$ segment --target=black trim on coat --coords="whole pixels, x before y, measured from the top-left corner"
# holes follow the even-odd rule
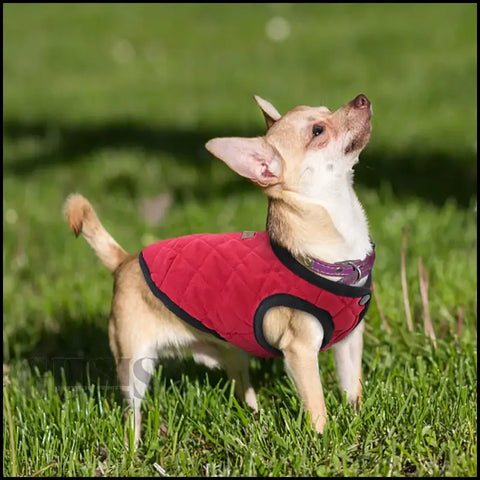
[[[322,326],[324,331],[324,335],[321,347],[322,349],[330,342],[334,329],[333,321],[331,315],[325,310],[317,307],[309,302],[295,296],[288,294],[274,294],[264,299],[257,308],[254,317],[254,333],[256,341],[265,349],[276,356],[283,356],[283,352],[270,345],[266,339],[263,332],[263,321],[266,313],[270,308],[282,306],[292,308],[306,312],[316,317]]]

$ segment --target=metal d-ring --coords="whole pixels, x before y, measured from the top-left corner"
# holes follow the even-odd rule
[[[362,278],[362,274],[361,270],[359,266],[353,262],[346,262],[353,267],[357,274],[357,281],[361,279]]]

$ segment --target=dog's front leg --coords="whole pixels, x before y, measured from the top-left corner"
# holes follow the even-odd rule
[[[256,412],[258,411],[258,405],[255,391],[251,384],[249,376],[249,355],[245,352],[232,345],[227,344],[224,346],[218,344],[214,345],[204,342],[199,342],[191,346],[192,355],[195,361],[203,364],[210,368],[221,367],[225,369],[229,379],[235,383],[235,393],[238,398],[243,401]]]
[[[362,321],[346,338],[334,345],[334,355],[341,392],[345,391],[347,400],[356,411],[361,407],[362,386],[361,380],[362,378],[362,366],[361,366],[363,347],[363,341],[364,321]]]
[[[325,402],[318,364],[318,355],[323,339],[323,329],[317,319],[308,314],[301,312],[293,317],[297,317],[290,325],[289,332],[282,338],[287,341],[282,350],[284,354],[286,369],[293,381],[306,409],[310,415],[310,421],[314,429],[319,433],[323,433],[327,418]]]

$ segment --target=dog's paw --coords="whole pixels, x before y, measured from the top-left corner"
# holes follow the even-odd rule
[[[361,408],[362,404],[362,398],[363,397],[359,396],[352,402],[351,401],[351,405],[353,409],[355,414],[357,414]]]
[[[248,388],[245,394],[245,401],[248,406],[253,409],[254,413],[258,413],[258,404],[256,396],[254,389],[250,387],[251,388]]]
[[[319,434],[323,434],[327,421],[327,417],[324,415],[320,414],[314,418],[310,415],[310,422],[313,429]]]

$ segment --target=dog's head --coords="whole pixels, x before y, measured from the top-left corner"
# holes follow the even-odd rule
[[[272,104],[256,95],[255,100],[262,110],[268,127],[266,135],[262,137],[246,138],[215,138],[206,143],[206,147],[211,153],[226,163],[231,169],[261,186],[269,196],[276,197],[283,191],[293,192],[315,199],[317,193],[329,183],[350,174],[358,159],[360,153],[368,143],[371,132],[371,119],[372,111],[370,102],[365,95],[359,95],[333,112],[326,107],[316,107],[300,106],[291,109],[282,116]]]

